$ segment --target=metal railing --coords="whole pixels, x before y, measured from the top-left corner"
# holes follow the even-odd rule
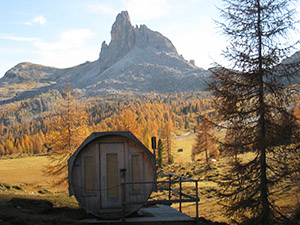
[[[199,200],[198,191],[198,180],[187,177],[182,176],[171,173],[165,175],[158,175],[158,177],[163,178],[168,178],[167,180],[157,181],[133,182],[125,182],[121,183],[122,187],[122,223],[125,224],[126,217],[126,206],[131,205],[142,205],[146,206],[159,204],[164,205],[170,205],[174,203],[179,203],[179,211],[182,212],[182,203],[191,202],[195,202],[196,220],[197,222],[199,217],[198,212],[198,204]],[[155,185],[155,192],[162,191],[168,191],[168,195],[167,199],[152,200],[142,201],[126,201],[126,186],[134,184],[151,184]],[[194,183],[195,195],[191,195],[183,192],[182,183]],[[160,185],[164,185],[161,188]],[[175,184],[179,184],[179,186]]]

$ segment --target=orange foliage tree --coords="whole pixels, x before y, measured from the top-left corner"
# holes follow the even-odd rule
[[[167,156],[167,163],[173,163],[172,149],[173,145],[172,133],[174,130],[174,126],[172,122],[172,120],[166,120],[162,128],[161,134],[163,145],[166,151]]]
[[[58,105],[55,110],[55,114],[52,118],[49,127],[48,131],[45,138],[46,144],[49,149],[49,156],[50,162],[47,166],[45,170],[46,174],[54,177],[55,184],[61,184],[67,182],[67,161],[71,155],[80,145],[83,141],[88,135],[87,116],[86,112],[80,105],[76,97],[72,93],[70,89],[66,89],[63,93],[64,98]]]
[[[200,123],[197,130],[195,142],[193,146],[192,145],[192,150],[191,157],[194,162],[196,155],[200,154],[204,152],[207,166],[208,169],[210,169],[210,165],[209,160],[210,154],[212,153],[216,156],[218,156],[218,151],[216,143],[215,132],[210,123],[205,116],[203,120]]]

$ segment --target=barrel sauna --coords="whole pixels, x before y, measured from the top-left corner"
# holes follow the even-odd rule
[[[155,157],[131,132],[123,131],[118,132],[96,132],[91,134],[74,153],[68,160],[69,193],[71,197],[73,194],[81,206],[89,213],[102,218],[120,218],[122,215],[122,197],[126,199],[126,202],[140,202],[139,204],[131,205],[126,205],[125,211],[125,215],[131,214],[139,209],[143,205],[141,202],[146,202],[154,188],[154,183],[140,184],[128,184],[122,187],[121,183],[130,182],[147,182],[155,181]]]

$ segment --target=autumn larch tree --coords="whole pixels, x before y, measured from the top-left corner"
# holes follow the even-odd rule
[[[291,90],[289,85],[299,68],[299,62],[298,65],[287,62],[281,64],[283,59],[291,54],[293,50],[294,43],[289,43],[289,31],[295,28],[296,24],[295,19],[296,11],[292,8],[293,0],[224,0],[224,8],[220,9],[223,20],[218,23],[227,38],[229,45],[222,55],[231,63],[231,68],[227,69],[219,65],[212,69],[212,77],[214,81],[209,85],[214,97],[214,109],[219,113],[220,127],[227,129],[232,138],[230,143],[222,143],[234,152],[239,152],[246,147],[254,153],[253,158],[246,162],[237,158],[220,184],[222,189],[219,193],[227,215],[234,222],[241,224],[269,225],[274,224],[291,224],[286,215],[276,204],[274,196],[280,191],[285,191],[277,187],[284,179],[288,179],[293,174],[295,168],[291,168],[290,162],[294,160],[298,148],[293,144],[299,137],[296,132],[290,132],[287,136],[282,130],[297,131],[295,119],[291,112],[290,99]],[[282,118],[286,118],[283,124]]]
[[[87,114],[84,109],[79,103],[77,98],[72,93],[72,89],[68,87],[62,93],[63,99],[58,105],[55,109],[54,115],[51,119],[51,123],[45,138],[46,145],[49,150],[50,148],[49,155],[50,164],[46,167],[45,173],[53,177],[56,184],[64,184],[67,180],[67,161],[72,154],[80,145],[88,135],[87,118]]]
[[[198,126],[197,129],[195,142],[192,147],[192,151],[191,156],[192,160],[195,161],[195,157],[200,154],[204,152],[205,154],[205,159],[207,167],[207,169],[211,169],[209,160],[210,156],[211,153],[215,153],[217,151],[217,147],[215,141],[216,139],[214,130],[211,123],[207,120],[207,116],[205,116],[201,121]]]

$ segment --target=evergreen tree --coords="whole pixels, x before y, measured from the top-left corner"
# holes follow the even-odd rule
[[[163,164],[162,158],[163,152],[164,147],[161,139],[158,140],[157,156],[157,162],[158,168],[161,168]]]
[[[5,150],[2,144],[0,142],[0,160],[4,154],[5,156]]]
[[[214,108],[219,114],[221,123],[230,136],[224,144],[232,152],[236,153],[240,152],[245,148],[249,148],[255,154],[251,160],[244,162],[237,157],[230,171],[224,177],[224,181],[220,183],[223,188],[219,193],[228,217],[234,222],[242,224],[259,224],[263,225],[280,224],[290,224],[283,211],[276,206],[274,195],[283,190],[278,188],[279,184],[294,173],[296,168],[291,167],[299,154],[296,145],[292,145],[299,137],[297,133],[289,133],[289,135],[283,135],[282,130],[297,131],[295,119],[290,110],[290,95],[292,91],[287,86],[299,69],[299,65],[289,63],[279,64],[293,51],[293,45],[288,44],[288,31],[295,27],[295,10],[291,9],[292,0],[224,0],[226,6],[220,11],[224,21],[219,24],[230,43],[223,55],[232,63],[232,69],[227,69],[220,66],[212,70],[214,81],[210,84],[210,88],[214,95]],[[286,117],[285,124],[280,120]]]
[[[71,155],[80,145],[88,135],[87,122],[87,114],[84,109],[84,108],[80,106],[76,97],[72,93],[71,89],[68,88],[62,92],[63,96],[63,100],[59,103],[55,110],[55,115],[51,119],[51,123],[49,126],[48,132],[45,137],[46,141],[47,148],[50,149],[49,156],[50,162],[45,171],[47,175],[53,176],[55,183],[61,184],[67,181],[67,161]]]
[[[172,133],[173,129],[174,129],[172,121],[170,119],[166,121],[165,122],[162,128],[161,135],[163,143],[166,149],[167,161],[169,164],[173,163],[172,148],[173,144],[172,135],[171,137]]]

